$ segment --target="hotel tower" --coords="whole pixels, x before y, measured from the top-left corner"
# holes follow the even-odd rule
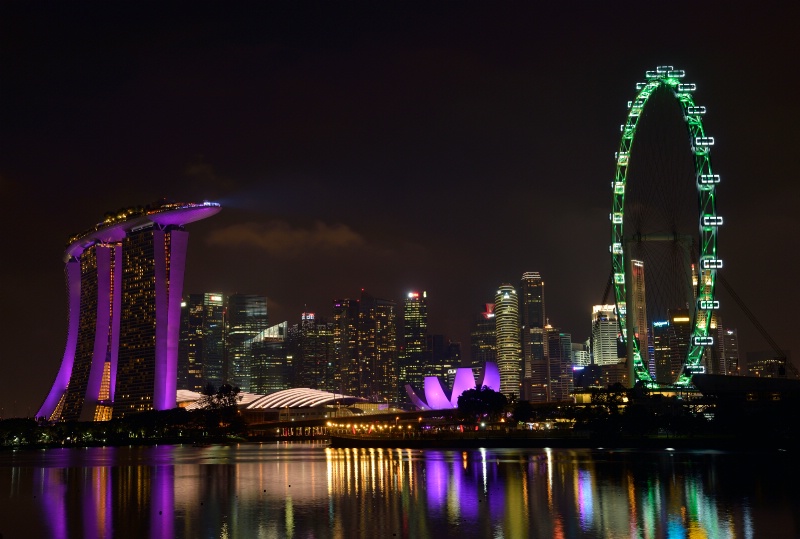
[[[217,203],[163,203],[154,207],[130,208],[107,214],[104,220],[85,232],[71,237],[64,256],[69,306],[69,321],[66,348],[56,379],[37,416],[53,421],[82,420],[104,420],[140,411],[172,409],[176,406],[177,355],[182,291],[188,235],[183,226],[215,214],[221,209]]]

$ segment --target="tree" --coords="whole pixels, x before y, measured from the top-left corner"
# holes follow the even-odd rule
[[[244,430],[244,423],[237,409],[237,404],[242,398],[239,388],[225,383],[215,390],[213,384],[208,384],[203,392],[203,397],[199,400],[206,423],[208,431],[219,435],[225,431],[232,432],[240,432]]]
[[[512,414],[513,419],[518,422],[527,422],[531,420],[533,416],[533,410],[532,406],[530,402],[525,400],[519,400],[514,404]]]
[[[481,387],[464,391],[458,399],[458,407],[459,415],[465,418],[474,419],[481,419],[487,417],[491,420],[502,414],[508,402],[506,397],[501,393],[497,392],[486,386]]]

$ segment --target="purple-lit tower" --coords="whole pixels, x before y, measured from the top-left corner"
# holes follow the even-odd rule
[[[177,351],[179,334],[180,310],[188,235],[183,225],[214,215],[221,210],[218,203],[163,203],[155,207],[125,209],[112,214],[89,230],[70,238],[64,257],[69,300],[69,322],[66,349],[55,381],[37,416],[53,420],[104,420],[138,411],[170,409],[176,407]]]

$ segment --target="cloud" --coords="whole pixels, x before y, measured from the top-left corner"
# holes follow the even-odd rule
[[[218,174],[214,166],[206,162],[202,155],[197,155],[192,161],[185,166],[184,171],[185,176],[190,179],[194,188],[201,196],[201,198],[213,198],[218,197],[236,187],[235,182],[231,179]]]
[[[210,245],[233,246],[247,246],[261,249],[273,256],[281,258],[294,258],[310,253],[328,252],[329,253],[361,248],[367,241],[359,234],[344,224],[326,224],[320,221],[315,222],[312,228],[293,227],[284,221],[275,220],[268,223],[249,223],[235,224],[212,232],[208,240]]]

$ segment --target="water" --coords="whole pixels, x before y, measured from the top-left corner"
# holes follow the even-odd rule
[[[133,537],[382,538],[527,538],[721,538],[800,537],[800,497],[796,488],[795,458],[787,453],[656,452],[591,450],[334,450],[318,444],[244,444],[237,446],[173,446],[39,450],[0,453],[0,533],[3,539],[22,537]]]

